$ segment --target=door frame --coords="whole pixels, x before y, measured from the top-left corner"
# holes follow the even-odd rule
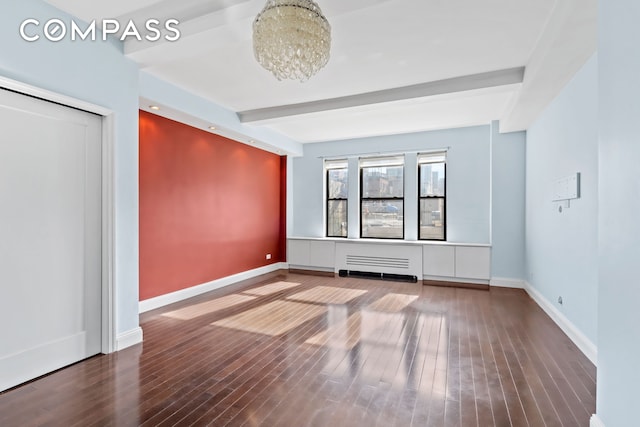
[[[101,235],[102,269],[101,298],[101,352],[107,354],[116,351],[116,324],[114,279],[115,275],[114,260],[115,238],[114,219],[115,215],[114,206],[114,163],[115,127],[114,112],[107,108],[71,97],[17,81],[0,76],[0,88],[6,89],[36,98],[92,113],[102,117],[102,211],[102,231]]]

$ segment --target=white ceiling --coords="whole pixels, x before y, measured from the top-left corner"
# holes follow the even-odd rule
[[[242,120],[255,126],[265,126],[300,142],[314,142],[483,124],[500,119],[502,131],[525,130],[596,49],[596,0],[316,0],[332,26],[333,42],[329,64],[307,82],[280,82],[259,66],[253,57],[251,39],[252,21],[264,6],[265,0],[112,0],[103,2],[80,0],[47,0],[52,4],[84,20],[115,18],[143,21],[149,18],[179,18],[182,37],[178,42],[152,43],[126,42],[124,51],[145,71],[239,113]],[[503,71],[520,67],[519,80],[494,78]],[[297,103],[312,107],[304,111]],[[468,87],[460,81],[477,83]],[[488,72],[492,79],[479,77]]]

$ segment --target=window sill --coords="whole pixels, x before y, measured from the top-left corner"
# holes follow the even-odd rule
[[[296,236],[294,237],[288,237],[289,240],[302,240],[325,241],[330,241],[344,243],[352,243],[356,244],[360,243],[375,244],[391,244],[396,245],[400,244],[405,245],[418,245],[423,246],[427,245],[450,246],[486,247],[491,247],[491,244],[485,243],[471,243],[446,241],[428,240],[412,240],[390,239],[360,238],[319,237],[306,237]]]

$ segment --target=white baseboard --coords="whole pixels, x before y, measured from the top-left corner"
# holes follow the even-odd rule
[[[283,269],[288,269],[288,263],[275,263],[270,265],[247,271],[222,278],[214,280],[210,282],[184,289],[167,294],[145,300],[139,302],[139,312],[142,313],[149,311],[177,302],[190,298],[242,281]]]
[[[499,287],[512,288],[521,289],[525,289],[525,281],[521,279],[509,278],[495,277],[490,278],[490,286]]]
[[[593,414],[590,420],[590,427],[605,427],[605,425],[602,421],[598,416],[597,414]]]
[[[593,364],[597,366],[597,346],[588,338],[562,313],[537,290],[527,282],[525,282],[525,290],[531,297],[551,318],[585,355]]]
[[[333,273],[337,274],[337,271],[332,267],[324,267],[306,266],[294,265],[290,264],[289,263],[288,268],[293,270],[314,271],[322,272]]]
[[[119,351],[137,344],[143,342],[143,331],[141,327],[138,327],[133,329],[117,335],[116,340],[116,346],[115,351]]]
[[[474,279],[451,277],[447,276],[443,276],[423,275],[421,280],[428,280],[444,282],[451,282],[452,284],[459,283],[466,283],[482,285],[488,285],[490,281],[482,279]]]

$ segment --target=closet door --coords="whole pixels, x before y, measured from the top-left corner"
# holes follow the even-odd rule
[[[101,118],[92,114],[0,89],[0,391],[99,353],[101,348]]]

